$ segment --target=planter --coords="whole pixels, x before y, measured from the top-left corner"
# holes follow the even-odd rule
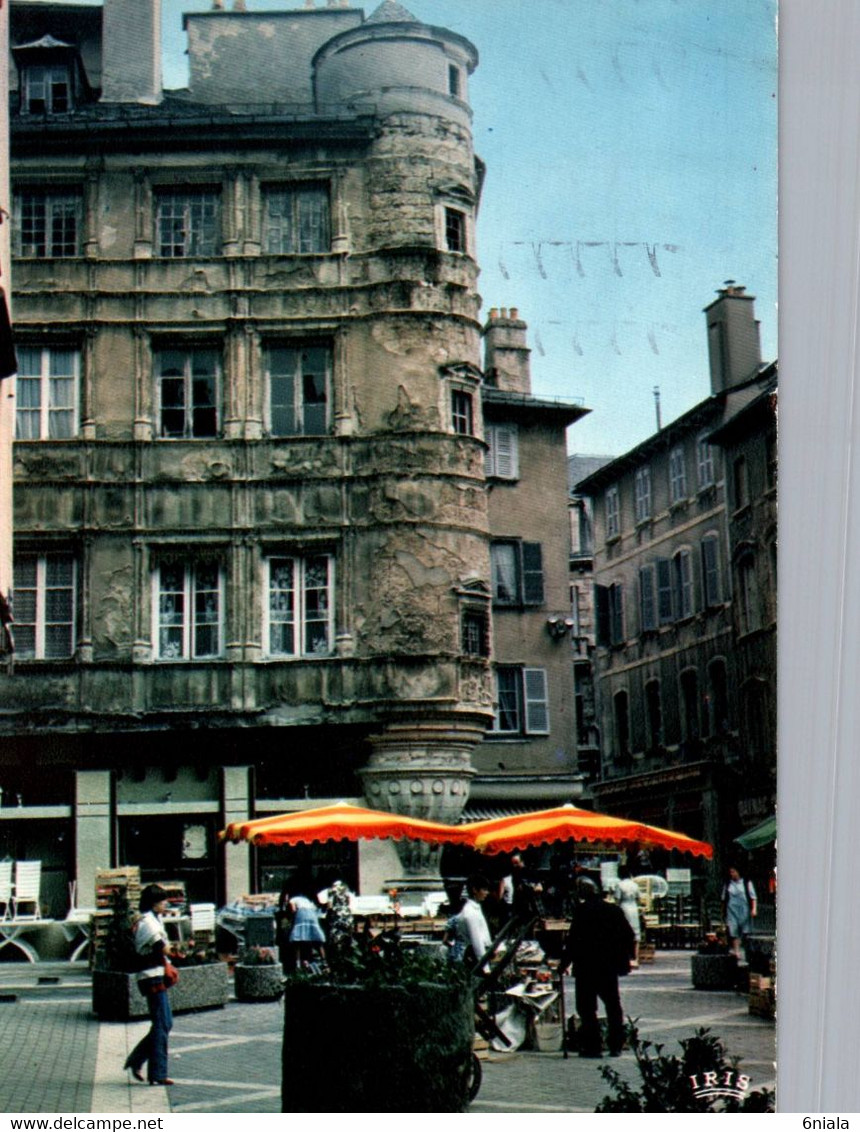
[[[738,969],[736,956],[727,954],[696,954],[691,957],[693,987],[697,989],[712,990],[734,990],[738,981]]]
[[[469,986],[419,982],[403,986],[342,985],[294,982],[286,986],[282,1087],[282,1112],[465,1112],[474,1032],[474,1005]]]
[[[222,1006],[229,1000],[229,983],[227,967],[223,962],[180,968],[180,981],[168,991],[173,1014]],[[147,1002],[137,988],[137,976],[123,972],[94,970],[92,974],[92,1008],[102,1021],[125,1021],[148,1016]]]
[[[236,963],[234,975],[234,986],[236,999],[243,1002],[260,1001],[270,1001],[279,998],[283,993],[284,984],[283,965],[279,962],[272,964],[249,965]]]

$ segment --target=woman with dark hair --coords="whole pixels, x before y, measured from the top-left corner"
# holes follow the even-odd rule
[[[733,864],[728,867],[727,879],[722,892],[723,911],[732,953],[740,960],[741,940],[752,931],[752,921],[757,915],[757,901],[755,889],[748,879],[743,878],[737,866]]]
[[[151,1024],[150,1030],[129,1055],[124,1066],[139,1082],[144,1080],[141,1069],[145,1062],[148,1066],[148,1080],[150,1085],[174,1085],[173,1080],[168,1077],[168,1038],[172,1025],[172,1015],[165,978],[168,962],[166,951],[169,942],[161,918],[167,906],[167,892],[158,885],[148,885],[142,892],[139,905],[141,916],[134,926],[134,942],[141,966],[138,976],[138,986],[147,1002]]]

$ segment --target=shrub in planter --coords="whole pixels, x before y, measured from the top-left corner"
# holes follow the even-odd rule
[[[664,1045],[640,1039],[635,1022],[629,1019],[628,1042],[634,1054],[641,1081],[638,1087],[610,1066],[601,1067],[601,1074],[609,1084],[614,1095],[606,1095],[597,1106],[595,1112],[774,1112],[775,1096],[769,1089],[749,1090],[749,1078],[740,1072],[738,1059],[729,1057],[721,1040],[706,1028],[697,1030],[693,1036],[680,1042],[681,1057],[663,1054]],[[715,1074],[721,1090],[718,1094],[708,1089],[705,1074]]]
[[[234,983],[236,998],[240,1001],[269,1001],[279,998],[283,993],[284,982],[283,967],[272,949],[261,947],[246,947],[241,950],[234,972]]]
[[[471,985],[463,968],[440,958],[404,952],[396,946],[369,945],[364,952],[352,951],[335,969],[318,975],[297,974],[287,978],[285,992],[282,1112],[465,1112],[474,1030],[474,1005]]]
[[[738,970],[737,959],[730,951],[728,945],[714,934],[709,934],[698,947],[691,959],[691,974],[693,987],[697,989],[712,990],[730,990],[736,987],[738,980]]]
[[[103,1020],[122,1021],[149,1016],[147,1004],[137,987],[139,960],[134,947],[132,932],[133,917],[124,896],[117,900],[105,934],[105,942],[97,952],[92,978],[92,1004],[94,1012]],[[174,1013],[224,1006],[229,998],[229,984],[226,964],[218,962],[211,950],[195,946],[192,940],[181,948],[173,948],[171,955],[172,962],[180,969],[180,982],[169,991],[171,1006]]]

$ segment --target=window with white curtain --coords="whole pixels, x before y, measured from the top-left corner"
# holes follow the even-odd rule
[[[304,556],[274,555],[267,559],[268,603],[266,614],[268,653],[271,657],[320,656],[331,655],[333,640],[333,559],[328,553]]]
[[[52,440],[71,439],[78,434],[78,393],[80,357],[78,351],[67,348],[56,348],[19,346],[17,350],[18,368],[16,383],[16,440]]]

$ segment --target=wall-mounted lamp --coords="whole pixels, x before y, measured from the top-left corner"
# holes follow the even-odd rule
[[[564,618],[557,616],[552,616],[547,619],[547,630],[553,639],[559,640],[574,629],[574,620],[571,618]]]

